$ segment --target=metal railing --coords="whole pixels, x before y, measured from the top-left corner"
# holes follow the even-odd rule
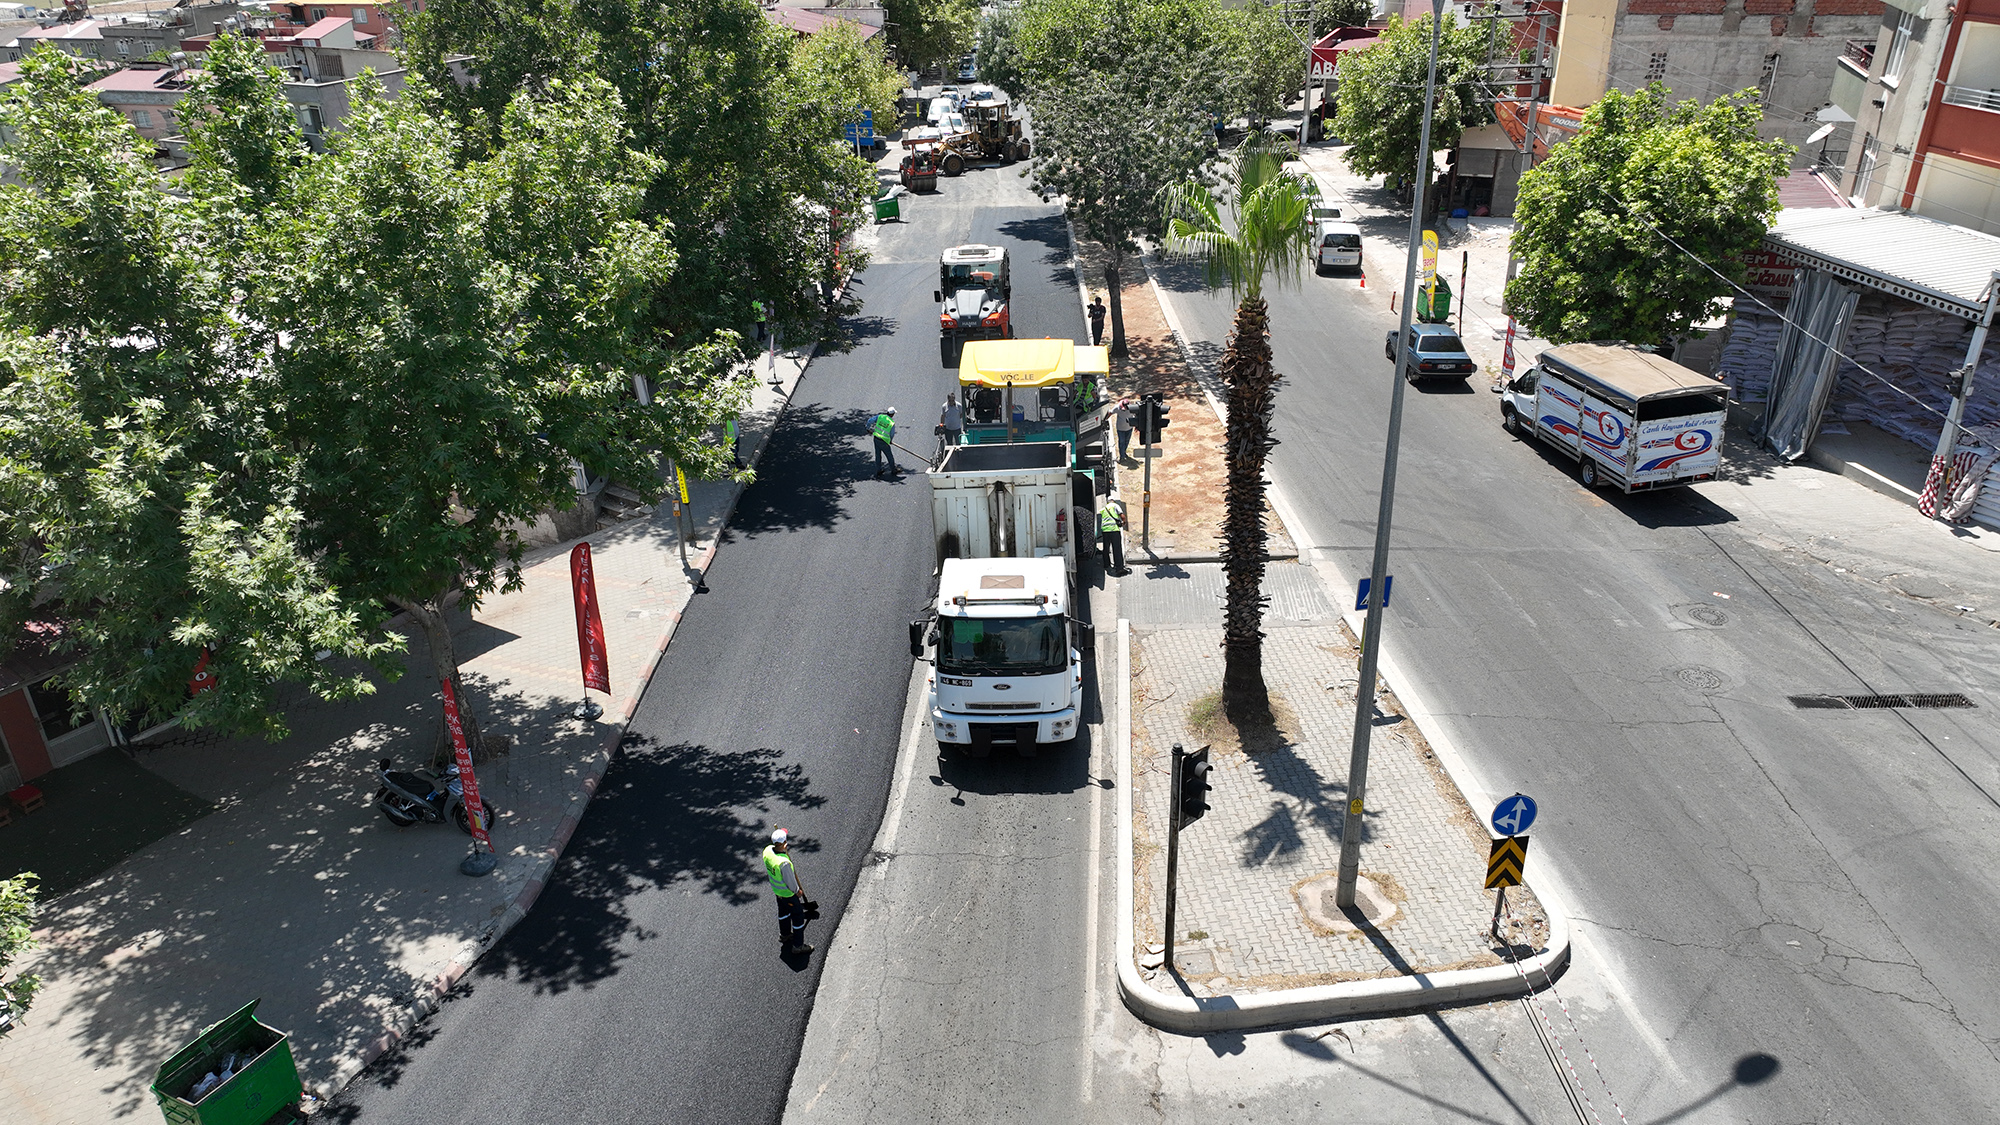
[[[1984,111],[2000,113],[2000,90],[1975,88],[1962,86],[1947,86],[1943,99],[1947,104]]]
[[[1846,41],[1841,56],[1856,64],[1862,71],[1867,72],[1871,65],[1876,46],[1875,39],[1851,39]]]

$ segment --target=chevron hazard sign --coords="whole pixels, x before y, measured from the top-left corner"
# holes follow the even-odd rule
[[[1505,837],[1493,841],[1489,859],[1488,872],[1484,886],[1488,889],[1515,887],[1522,882],[1529,837],[1522,835]]]

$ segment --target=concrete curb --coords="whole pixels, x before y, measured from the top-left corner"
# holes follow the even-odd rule
[[[1434,1007],[1514,998],[1532,993],[1535,973],[1548,982],[1568,964],[1571,947],[1568,913],[1557,895],[1530,884],[1548,917],[1549,939],[1543,952],[1522,962],[1238,996],[1200,997],[1162,993],[1148,985],[1138,970],[1134,926],[1130,640],[1130,622],[1119,620],[1120,717],[1118,770],[1120,832],[1118,863],[1119,922],[1117,965],[1120,996],[1135,1016],[1165,1030],[1194,1034],[1387,1015]],[[1439,726],[1433,712],[1384,646],[1379,675],[1393,686],[1416,724],[1436,752],[1441,766],[1469,803],[1485,799],[1466,758]],[[1191,368],[1197,363],[1180,324],[1149,270],[1149,279],[1164,315]],[[1296,540],[1304,531],[1274,476],[1270,494],[1272,506]],[[1219,418],[1227,419],[1222,406],[1204,387],[1204,393]]]
[[[466,940],[441,973],[423,986],[387,1031],[370,1041],[337,1068],[334,1080],[315,1091],[321,1100],[331,1098],[388,1051],[398,1046],[414,1027],[441,1007],[444,999],[474,963],[527,916],[546,887],[598,787],[683,616],[684,610],[673,612],[634,690],[613,706],[617,721],[606,731],[601,750],[593,755],[571,800],[571,810],[562,817],[524,885],[493,926],[479,937]],[[752,467],[758,462],[812,359],[818,354],[816,341],[805,348],[799,358],[799,370],[781,395],[772,415],[772,425],[747,459]],[[692,569],[704,576],[713,564],[720,544],[721,531],[726,528],[745,488],[737,482],[722,507],[715,540],[701,552]],[[846,279],[835,292],[836,301],[847,291]]]

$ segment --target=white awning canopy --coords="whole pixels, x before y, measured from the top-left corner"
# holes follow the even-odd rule
[[[1788,208],[1780,212],[1764,239],[1765,246],[1780,256],[1854,282],[1975,321],[1981,319],[1995,270],[2000,270],[2000,237],[1912,214],[1874,209],[1820,209]]]

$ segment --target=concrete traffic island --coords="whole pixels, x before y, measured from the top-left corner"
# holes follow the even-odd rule
[[[1120,933],[1118,970],[1121,995],[1136,1015],[1164,1029],[1192,1033],[1390,1014],[1419,1008],[1516,997],[1547,986],[1568,959],[1567,923],[1524,886],[1509,892],[1502,921],[1505,944],[1490,937],[1495,893],[1483,888],[1491,837],[1430,744],[1385,686],[1375,722],[1358,907],[1343,911],[1334,904],[1358,653],[1347,627],[1340,622],[1269,629],[1263,664],[1279,718],[1277,729],[1242,746],[1206,721],[1223,674],[1219,627],[1135,630],[1120,622]],[[1174,961],[1164,964],[1164,902],[1171,746],[1214,745],[1209,814],[1182,829]]]

